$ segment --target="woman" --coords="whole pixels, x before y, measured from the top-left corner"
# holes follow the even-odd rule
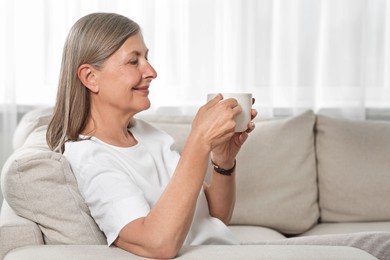
[[[56,106],[47,133],[47,141],[52,150],[62,152],[69,161],[77,179],[81,193],[85,199],[96,222],[106,235],[108,244],[114,244],[133,253],[147,257],[162,258],[174,257],[183,244],[237,244],[226,225],[232,216],[235,199],[235,158],[241,147],[254,127],[252,122],[245,133],[234,133],[234,119],[241,111],[235,99],[225,99],[219,95],[199,109],[181,156],[170,149],[174,139],[140,120],[133,119],[136,114],[149,108],[150,102],[148,97],[150,84],[157,74],[148,61],[148,50],[144,43],[139,26],[129,19],[117,14],[95,13],[81,18],[72,28],[65,44]],[[210,155],[216,167],[210,185],[203,185]],[[256,117],[256,111],[252,110],[252,117]],[[220,174],[222,168],[228,175]]]
[[[173,139],[145,122],[133,118],[136,114],[149,108],[150,104],[148,97],[150,84],[158,75],[147,60],[148,52],[138,25],[122,15],[106,13],[94,13],[81,18],[70,30],[64,49],[57,100],[53,116],[47,131],[47,141],[51,149],[63,153],[69,161],[76,177],[81,192],[96,222],[107,238],[108,245],[112,244],[141,256],[157,258],[173,258],[184,244],[238,244],[225,224],[229,223],[233,211],[235,199],[235,158],[255,124],[249,123],[247,132],[234,133],[234,119],[241,111],[235,99],[225,99],[219,95],[199,109],[181,156],[171,150]],[[382,259],[387,259],[390,251],[390,233],[385,232],[295,238],[269,242],[266,244],[295,244],[340,245],[358,247]],[[215,166],[210,185],[203,184],[210,156]],[[252,118],[256,117],[256,111],[252,109]]]

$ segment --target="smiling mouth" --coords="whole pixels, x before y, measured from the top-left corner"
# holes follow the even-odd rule
[[[136,87],[132,89],[132,90],[144,93],[149,93],[149,87]]]
[[[148,90],[149,88],[149,86],[142,86],[140,87],[133,87],[133,89],[138,90]]]

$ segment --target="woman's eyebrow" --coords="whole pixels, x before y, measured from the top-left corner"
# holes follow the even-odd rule
[[[134,50],[130,52],[126,55],[130,56],[128,55],[133,55],[134,54],[138,56],[142,56],[142,53],[141,52],[137,50]],[[147,56],[149,52],[149,49],[146,49],[145,54],[145,56]]]

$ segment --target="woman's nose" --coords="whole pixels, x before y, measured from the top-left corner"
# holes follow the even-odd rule
[[[150,78],[155,79],[157,77],[157,73],[153,67],[149,62],[147,62],[145,68],[144,73],[143,73],[145,78]]]

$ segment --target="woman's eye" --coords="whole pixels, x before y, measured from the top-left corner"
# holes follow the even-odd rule
[[[129,63],[133,65],[137,65],[138,64],[138,60],[130,60],[130,62]]]

